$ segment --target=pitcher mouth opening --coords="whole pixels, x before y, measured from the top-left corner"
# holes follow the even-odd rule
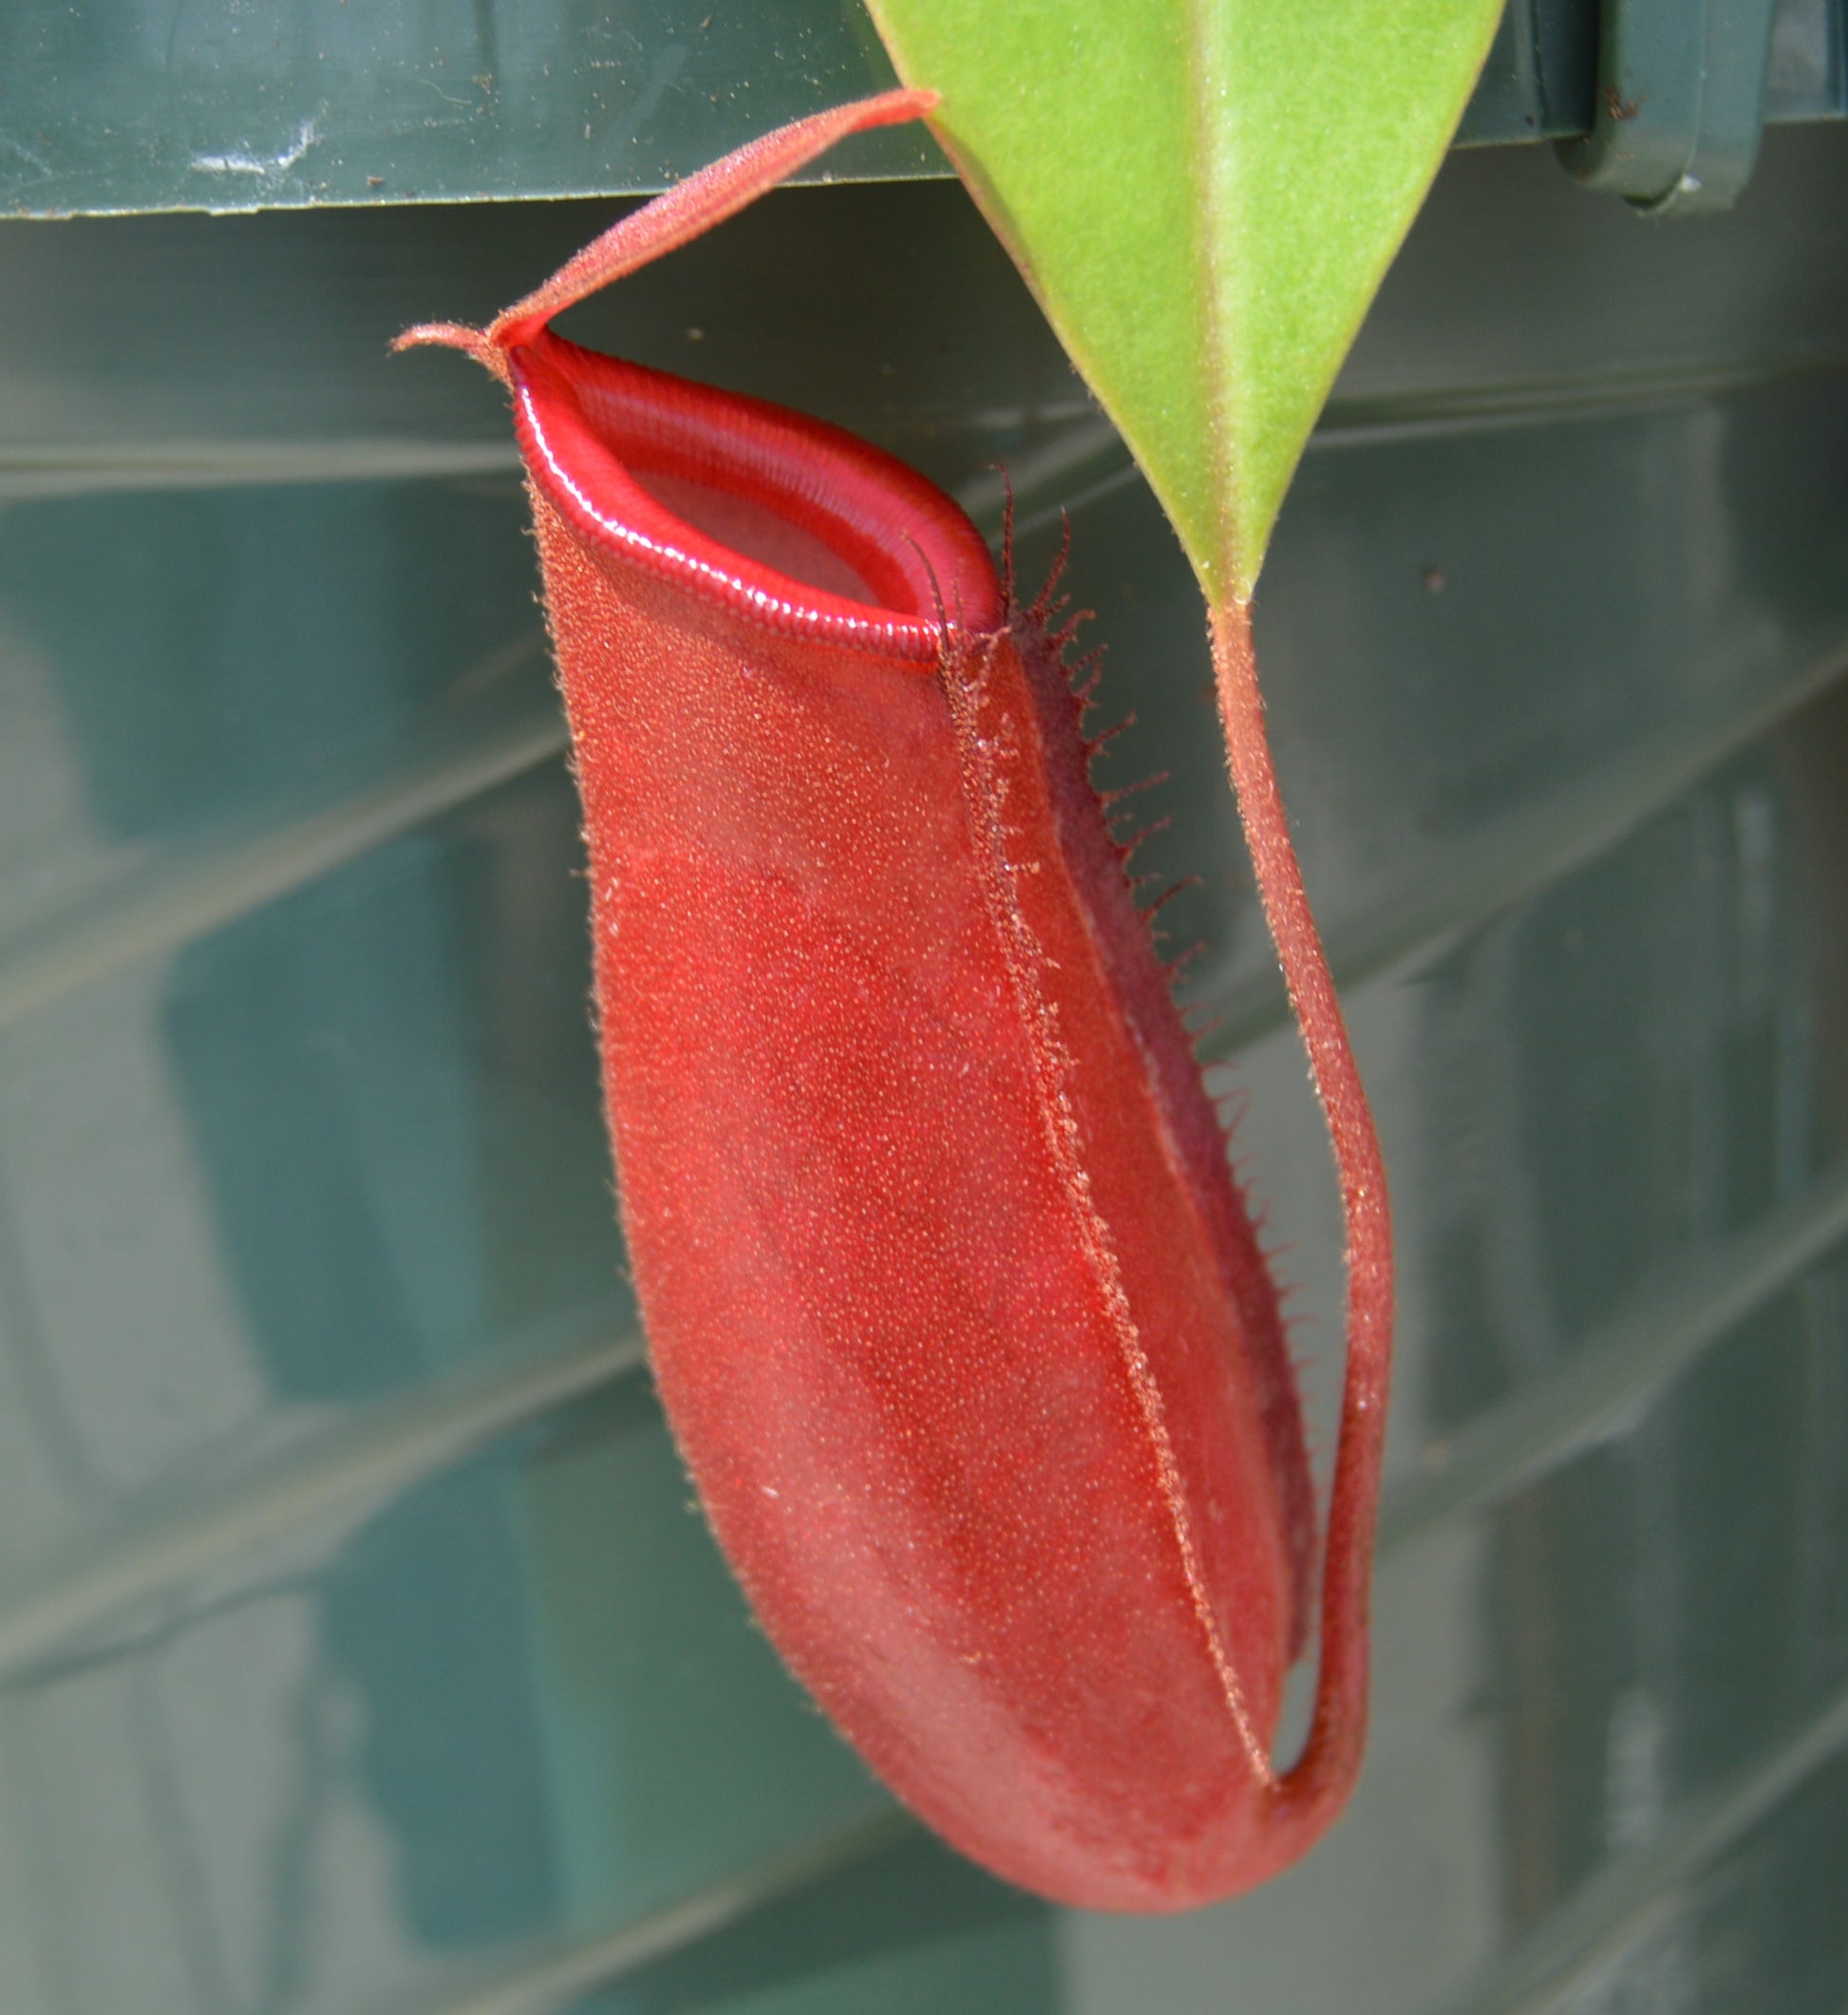
[[[847,432],[783,408],[582,348],[546,330],[509,352],[518,425],[529,464],[553,505],[594,541],[700,596],[770,628],[933,665],[952,631],[978,633],[1000,628],[1005,612],[995,567],[981,535],[952,499],[906,465]]]

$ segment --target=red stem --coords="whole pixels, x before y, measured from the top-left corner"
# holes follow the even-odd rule
[[[1329,1129],[1340,1184],[1347,1243],[1347,1365],[1324,1560],[1320,1660],[1312,1727],[1299,1761],[1276,1783],[1274,1833],[1278,1866],[1301,1854],[1339,1812],[1358,1773],[1366,1739],[1368,1681],[1368,1593],[1392,1354],[1394,1276],[1389,1202],[1378,1137],[1290,835],[1269,744],[1252,640],[1249,605],[1234,600],[1212,610],[1211,632],[1216,674],[1235,790],[1261,898]]]
[[[552,318],[586,296],[702,235],[745,207],[851,134],[922,118],[938,104],[936,92],[898,88],[810,116],[775,129],[680,181],[639,211],[619,220],[540,287],[500,315],[487,334],[502,349],[530,341]]]
[[[429,343],[462,349],[506,383],[510,375],[506,352],[535,340],[551,319],[592,293],[692,240],[742,210],[851,134],[926,117],[940,102],[935,91],[900,88],[840,105],[779,127],[691,175],[609,228],[536,290],[500,313],[485,331],[449,323],[424,324],[406,330],[392,343],[394,351]]]

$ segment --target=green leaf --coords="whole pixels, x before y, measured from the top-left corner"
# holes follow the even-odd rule
[[[1501,0],[869,0],[903,80],[943,94],[933,125],[1167,509],[1211,600],[1249,595],[1292,474],[1345,353],[1445,150],[1489,46]]]

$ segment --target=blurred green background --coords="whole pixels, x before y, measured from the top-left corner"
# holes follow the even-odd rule
[[[0,206],[22,212],[253,209],[0,223],[0,2008],[12,2015],[499,2015],[723,2009],[728,2015],[1841,2014],[1848,2006],[1848,154],[1840,9],[1796,0],[1778,18],[1765,150],[1733,215],[1650,223],[1573,184],[1542,144],[1457,153],[1365,331],[1288,505],[1257,614],[1279,765],[1394,1169],[1405,1287],[1370,1765],[1348,1820],[1308,1863],[1255,1897],[1173,1922],[1053,1912],[973,1873],[896,1814],[775,1664],[712,1551],[653,1404],[625,1285],[594,1078],[579,849],[504,405],[460,359],[385,354],[412,319],[487,316],[609,220],[608,201],[446,200],[651,188],[771,123],[884,81],[869,29],[846,5],[614,6],[58,6],[28,0],[0,21]],[[1339,1362],[1339,1237],[1326,1157],[1225,796],[1196,591],[1158,513],[964,198],[914,136],[881,135],[832,166],[876,181],[786,192],[571,318],[584,341],[826,414],[912,459],[995,531],[1008,466],[1030,579],[1072,521],[1071,588],[1107,650],[1115,782],[1167,770],[1148,868],[1203,878],[1163,915],[1246,1109],[1235,1153],[1269,1215],[1322,1428]],[[1583,124],[1595,83],[1586,10],[1535,0],[1512,12],[1466,133],[1501,141]]]

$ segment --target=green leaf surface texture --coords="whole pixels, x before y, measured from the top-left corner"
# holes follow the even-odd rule
[[[1502,0],[871,0],[872,11],[903,80],[943,94],[933,125],[1095,393],[1122,432],[1179,531],[1210,599],[1249,595],[1296,461],[1362,318],[1442,160],[1486,53]]]

